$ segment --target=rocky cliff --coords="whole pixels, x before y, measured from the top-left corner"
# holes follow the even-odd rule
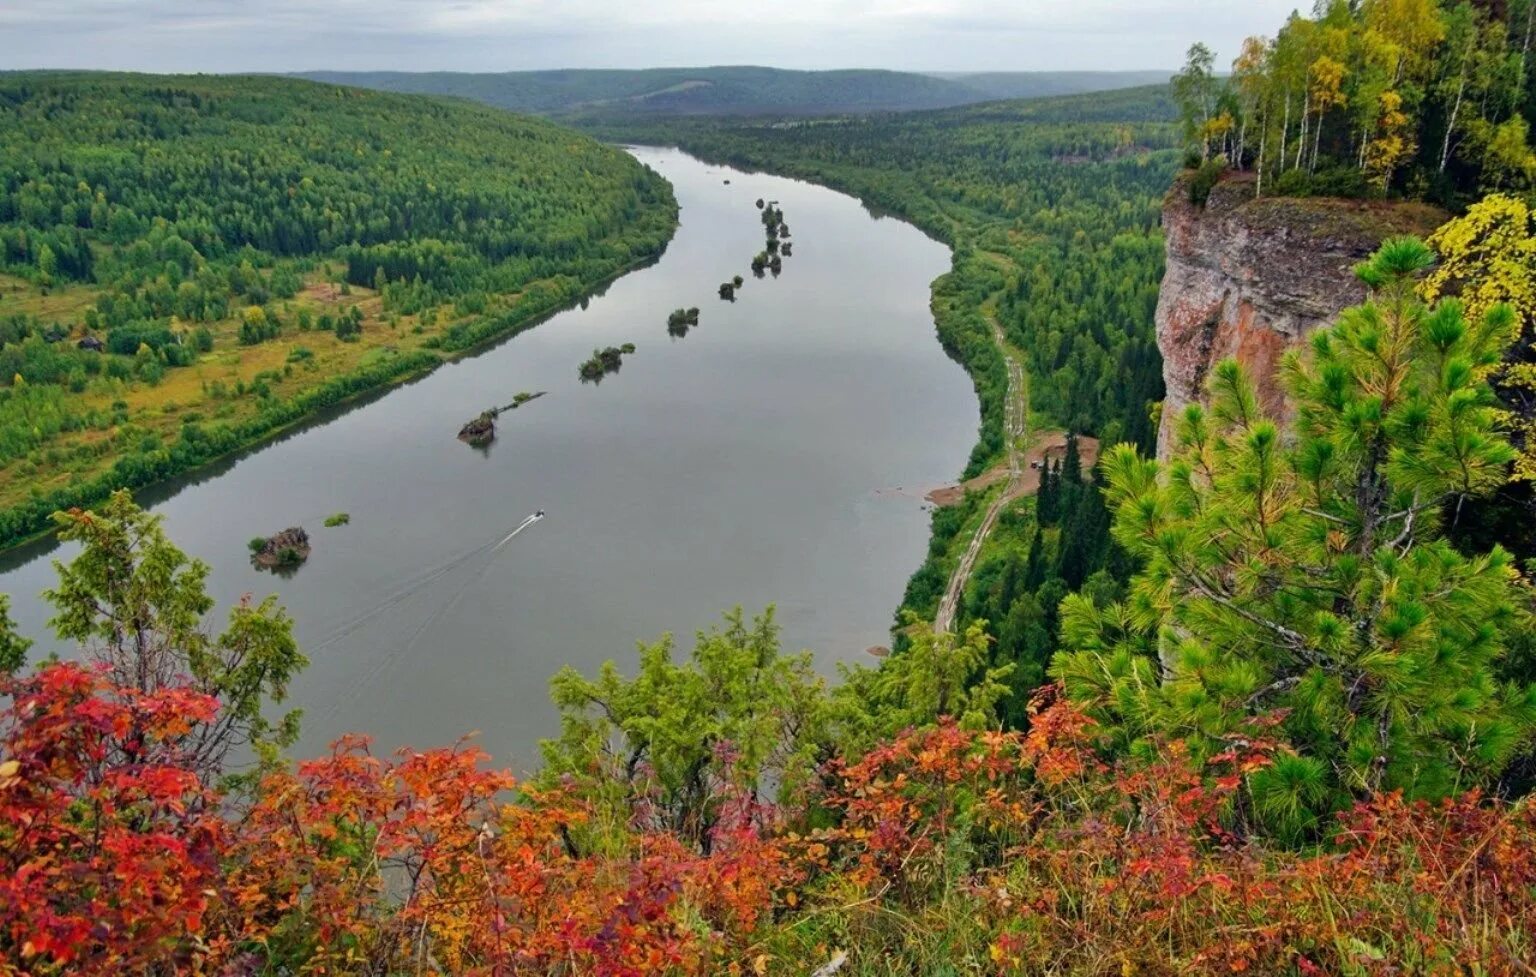
[[[1187,404],[1202,398],[1209,371],[1224,358],[1237,357],[1257,380],[1263,406],[1280,420],[1289,416],[1276,374],[1283,353],[1366,295],[1351,269],[1387,237],[1400,234],[1428,234],[1446,215],[1427,205],[1310,198],[1254,198],[1252,181],[1238,177],[1218,183],[1203,206],[1192,201],[1187,179],[1181,178],[1169,193],[1163,213],[1168,262],[1155,320],[1167,391],[1159,440],[1159,456],[1167,455],[1175,422]]]

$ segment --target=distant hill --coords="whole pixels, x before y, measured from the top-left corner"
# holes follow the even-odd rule
[[[1078,94],[1164,84],[1176,73],[1172,70],[1146,70],[1139,71],[992,72],[978,73],[951,72],[934,73],[934,77],[958,83],[994,99],[1013,99]]]
[[[982,74],[951,77],[880,70],[797,71],[758,67],[708,67],[634,70],[562,70],[500,73],[308,72],[300,76],[312,80],[379,90],[463,97],[502,108],[551,116],[598,113],[607,116],[715,115],[812,115],[947,108],[995,99],[1075,93],[1144,84],[1149,76],[1160,83],[1167,80],[1168,72],[1136,73],[1091,72]]]
[[[938,123],[953,125],[987,123],[1014,124],[1030,123],[1049,124],[1074,123],[1170,123],[1179,119],[1179,110],[1173,98],[1171,86],[1165,78],[1162,83],[1138,87],[992,102],[955,107],[928,115]]]

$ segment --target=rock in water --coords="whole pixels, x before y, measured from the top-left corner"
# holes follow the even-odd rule
[[[458,435],[459,439],[473,446],[482,446],[492,441],[495,436],[495,415],[488,411],[483,413],[463,426]]]
[[[260,566],[271,568],[296,566],[306,561],[311,552],[310,541],[307,533],[302,527],[290,527],[268,538],[259,550],[254,551],[253,560]]]

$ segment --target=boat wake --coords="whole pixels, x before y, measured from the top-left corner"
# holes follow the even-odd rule
[[[547,517],[541,508],[528,516],[495,542],[487,542],[415,577],[383,601],[341,626],[311,650],[319,651],[345,638],[460,568],[475,567],[461,582],[453,584],[452,594],[425,617],[403,642],[377,661],[333,700],[323,716],[330,718],[346,703],[352,701],[369,686],[385,675],[413,650],[434,624],[455,608],[469,590],[490,568],[497,554],[523,532]],[[476,557],[485,558],[474,567]]]

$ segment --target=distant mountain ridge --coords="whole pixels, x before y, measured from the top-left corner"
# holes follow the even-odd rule
[[[969,73],[965,72],[932,73],[934,77],[955,82],[995,99],[1015,99],[1080,94],[1166,84],[1175,73],[1171,70],[1137,70],[1131,71],[994,72]]]
[[[804,71],[748,66],[629,70],[579,69],[497,73],[316,71],[297,74],[309,80],[387,91],[462,97],[516,111],[551,116],[590,114],[633,116],[662,115],[809,115],[949,108],[998,99],[1094,92],[1167,81],[1168,72],[1034,72],[937,75],[872,69]]]

